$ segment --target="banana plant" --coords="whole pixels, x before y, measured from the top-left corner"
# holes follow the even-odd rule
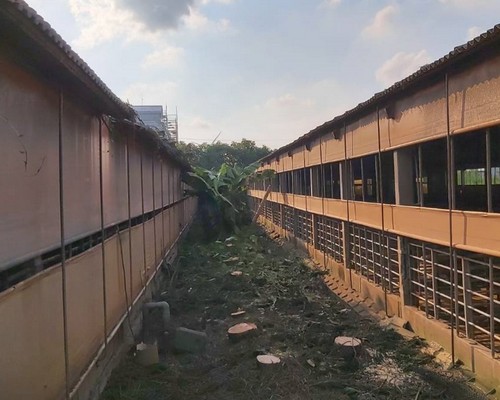
[[[247,198],[248,182],[262,175],[254,173],[258,167],[258,163],[254,163],[246,167],[242,168],[237,165],[233,166],[223,163],[217,172],[198,167],[193,167],[193,172],[188,172],[184,177],[184,181],[191,187],[185,192],[199,197],[199,209],[201,217],[207,236],[215,237],[222,233],[231,233],[239,230],[240,226],[251,221]]]

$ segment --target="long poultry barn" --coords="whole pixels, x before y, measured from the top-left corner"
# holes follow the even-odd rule
[[[178,239],[188,226],[196,208],[196,199],[183,196],[182,171],[188,168],[174,147],[160,140],[155,132],[136,122],[132,109],[119,100],[48,24],[21,0],[0,0],[0,161],[0,342],[0,399],[47,399],[95,397],[94,386],[102,385],[116,356],[122,351],[127,330],[122,327],[126,318],[146,299],[151,298],[152,287],[157,283],[160,265],[175,256]]]
[[[372,300],[376,309],[400,318],[420,336],[436,341],[474,371],[482,382],[491,388],[500,384],[500,24],[436,61],[349,111],[327,122],[264,158],[260,170],[272,169],[277,173],[272,180],[255,185],[249,192],[255,211],[266,196],[260,220],[301,245],[328,270],[333,279],[341,280],[364,297]]]

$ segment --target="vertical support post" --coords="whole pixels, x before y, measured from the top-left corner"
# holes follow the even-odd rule
[[[411,292],[411,270],[408,259],[409,255],[408,241],[404,237],[398,236],[398,260],[400,267],[400,295],[402,299],[404,306],[412,305]]]
[[[457,336],[459,334],[460,324],[460,315],[459,308],[458,289],[459,285],[458,274],[457,250],[453,248],[452,251],[453,267],[454,281],[455,285],[454,290],[454,298],[452,304],[452,306],[454,302],[455,324]],[[462,267],[462,290],[464,290],[464,277],[463,264]],[[465,324],[467,326],[467,320]],[[465,303],[465,298],[464,301]]]
[[[446,116],[447,134],[446,138],[447,150],[447,170],[448,202],[449,236],[449,249],[450,271],[450,282],[451,316],[450,320],[451,330],[451,347],[452,363],[455,364],[455,329],[453,312],[454,314],[454,302],[455,296],[454,296],[456,280],[455,279],[455,271],[453,251],[453,217],[452,210],[454,201],[453,197],[453,177],[452,152],[452,141],[450,127],[449,93],[449,88],[448,73],[445,73],[445,83],[446,111]]]
[[[152,175],[152,190],[153,210],[152,214],[153,218],[153,229],[154,251],[154,263],[153,268],[156,268],[158,260],[157,259],[157,245],[156,222],[156,211],[157,213],[156,204],[156,199],[155,176],[155,159],[156,155],[154,152],[152,155],[151,173]]]
[[[450,144],[449,142],[450,148],[450,175],[449,175],[451,187],[451,210],[456,209],[456,178],[455,155],[455,143],[452,136],[451,135],[451,130],[449,130],[450,132]]]
[[[438,286],[437,272],[435,264],[436,262],[435,257],[435,253],[432,249],[431,252],[431,268],[433,287],[433,300],[434,314],[434,318],[439,321],[439,311],[440,301],[437,294]]]
[[[385,232],[385,221],[383,187],[382,161],[381,150],[381,139],[380,116],[380,111],[378,106],[377,108],[377,125],[378,147],[378,153],[376,158],[377,186],[377,197],[380,201],[381,211],[381,238],[380,242],[382,245],[380,253],[380,267],[382,286],[384,293],[384,304],[386,316],[388,312],[387,283],[388,278],[390,281],[390,276],[387,274],[390,266],[389,257],[389,246],[387,242],[387,238]],[[384,243],[387,244],[387,251],[386,253]]]
[[[128,219],[128,226],[129,262],[129,278],[130,296],[133,297],[133,280],[132,257],[132,236],[131,212],[131,195],[130,172],[130,134],[131,133],[127,132],[126,147],[126,161],[127,183],[127,197]],[[133,129],[135,130],[135,126]]]
[[[339,177],[341,181],[341,188],[351,189],[346,192],[342,193],[343,196],[347,194],[344,199],[346,200],[346,220],[344,224],[343,230],[344,234],[344,258],[347,268],[349,272],[349,286],[352,290],[352,274],[350,250],[350,233],[351,227],[350,222],[349,199],[351,196],[353,188],[351,174],[353,169],[349,166],[348,168],[347,151],[346,121],[344,121],[343,132],[344,130],[343,140],[344,138],[344,164],[347,170],[339,172]]]
[[[323,162],[322,139],[322,135],[319,139],[320,155],[320,164],[319,169],[320,187],[319,194],[321,195],[322,215],[321,217],[323,222],[323,249],[321,250],[323,254],[323,266],[326,271],[328,269],[325,245],[325,237],[326,233],[325,220],[326,222],[325,213],[325,203],[326,191],[324,166]],[[317,239],[317,231],[316,233],[316,241]],[[318,248],[320,247],[318,243]]]
[[[144,152],[143,145],[141,145],[140,154],[140,161],[141,183],[141,187],[142,219],[142,223],[143,245],[143,270],[141,274],[141,281],[143,288],[147,282],[146,275],[147,266],[146,245],[145,221],[145,211],[144,188],[144,162],[143,158]]]
[[[473,314],[469,307],[472,307],[472,299],[470,279],[470,260],[461,257],[462,271],[462,283],[464,299],[464,312],[466,336],[468,338],[474,339],[473,318]]]
[[[65,398],[69,399],[70,388],[69,377],[69,364],[68,341],[67,312],[67,299],[66,276],[66,260],[65,237],[64,201],[64,161],[63,130],[64,98],[62,90],[59,90],[59,107],[58,130],[58,152],[59,186],[59,206],[60,228],[61,265],[62,279],[62,301],[63,323],[64,360],[65,376]]]
[[[419,269],[421,269],[421,270],[423,274],[424,294],[425,304],[425,314],[427,318],[429,318],[428,307],[428,293],[427,272],[427,250],[424,242],[422,246],[422,264]]]
[[[164,163],[163,158],[160,159],[161,171],[160,175],[161,183],[161,210],[162,232],[162,258],[164,257],[166,252],[165,233],[165,216],[164,189],[164,180],[163,171]]]
[[[172,215],[173,207],[171,206],[173,202],[173,195],[172,174],[172,170],[171,166],[169,166],[168,175],[167,173],[169,192],[169,205],[168,222],[169,228],[168,228],[170,243],[170,245],[172,245],[174,240],[173,238],[172,219]]]
[[[106,265],[105,242],[104,217],[103,185],[103,151],[102,140],[103,142],[102,133],[102,116],[99,119],[99,172],[100,216],[101,240],[101,254],[102,270],[103,292],[103,302],[104,332],[103,331],[104,343],[105,349],[107,349],[108,340],[107,323],[107,304],[106,281]]]
[[[495,357],[496,350],[495,347],[495,310],[494,293],[495,289],[494,282],[494,272],[493,257],[489,257],[488,268],[489,266],[489,312],[490,322],[489,320],[490,328],[490,344],[491,354],[494,359]]]

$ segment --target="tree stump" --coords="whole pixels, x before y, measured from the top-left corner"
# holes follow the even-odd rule
[[[258,355],[256,358],[259,367],[264,368],[275,365],[280,364],[281,362],[280,358],[277,357],[271,354],[267,354],[265,355]]]
[[[228,329],[228,336],[230,340],[235,341],[236,341],[244,337],[246,337],[252,335],[257,330],[257,326],[255,324],[251,323],[242,323],[235,325]]]
[[[360,355],[362,351],[362,343],[360,339],[354,337],[340,336],[335,338],[334,343],[339,347],[341,355],[346,359],[351,359],[355,357]]]
[[[231,271],[231,276],[237,277],[242,276],[243,272],[241,271],[233,271],[232,273]]]

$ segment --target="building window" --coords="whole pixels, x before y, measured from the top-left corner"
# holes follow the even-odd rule
[[[485,168],[477,168],[473,169],[458,170],[456,171],[457,175],[457,185],[462,186],[471,186],[486,185],[486,179]],[[491,171],[493,172],[494,167]]]
[[[394,162],[394,155],[392,151],[381,153],[381,182],[383,195],[383,199],[384,203],[389,204],[395,204],[395,185]]]
[[[312,167],[311,171],[312,175],[312,196],[319,197],[323,197],[324,193],[323,178],[323,174],[322,167],[323,166],[320,165]]]
[[[420,168],[421,175],[417,174],[417,178],[416,183],[419,188],[417,192],[421,193],[424,207],[448,208],[447,162],[446,140],[441,139],[434,141],[425,143],[420,146],[421,154],[419,158]]]
[[[352,196],[354,200],[369,202],[379,202],[379,196],[377,162],[378,158],[377,155],[371,155],[365,157],[351,160]]]
[[[491,209],[488,211],[500,213],[500,127],[495,127],[489,131],[490,144],[491,184]]]
[[[361,159],[355,159],[350,162],[351,169],[352,187],[352,199],[359,201],[363,201],[363,183],[362,164]]]
[[[500,185],[500,167],[493,167],[491,168],[492,184],[495,185]]]

